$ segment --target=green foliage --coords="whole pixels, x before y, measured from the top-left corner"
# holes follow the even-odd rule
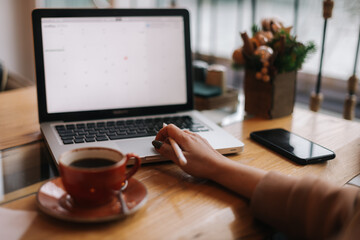
[[[276,32],[272,29],[271,33],[262,30],[259,26],[254,24],[251,29],[253,38],[251,39],[251,43],[255,47],[260,44],[260,40],[264,41],[263,38],[271,38],[271,40],[265,44],[272,49],[273,53],[270,57],[260,58],[262,57],[254,54],[248,55],[243,51],[242,53],[245,60],[244,68],[256,71],[254,72],[261,72],[264,67],[264,62],[268,63],[266,68],[268,68],[268,74],[271,78],[280,73],[296,71],[300,69],[308,56],[316,51],[315,43],[309,42],[305,44],[298,42],[295,36],[291,36],[289,32],[290,28],[283,28]],[[233,68],[240,67],[235,62]],[[264,52],[259,52],[265,56]]]
[[[296,70],[301,69],[302,65],[307,57],[316,50],[314,42],[310,42],[305,45],[301,43],[296,41],[296,38],[291,37],[290,34],[282,30],[278,33],[276,33],[273,39],[267,45],[272,48],[277,55],[274,60],[273,65],[277,70],[277,73],[296,71]],[[281,38],[284,37],[285,39],[284,44],[285,45],[281,46]]]
[[[258,32],[262,30],[255,24],[254,24],[251,29],[252,30],[252,34],[253,36]]]

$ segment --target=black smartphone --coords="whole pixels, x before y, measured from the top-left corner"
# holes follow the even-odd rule
[[[316,163],[328,160],[335,158],[335,153],[332,151],[309,140],[288,131],[280,128],[275,128],[277,129],[272,129],[253,132],[250,135],[251,139],[252,139],[266,147],[299,164],[304,165],[312,163]]]

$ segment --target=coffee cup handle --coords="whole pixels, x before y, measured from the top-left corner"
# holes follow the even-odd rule
[[[127,180],[131,178],[138,170],[139,169],[141,164],[141,160],[140,157],[132,153],[130,153],[126,155],[126,162],[127,162],[132,158],[136,159],[135,160],[135,162],[133,166],[129,171],[129,172],[126,173],[126,178]]]

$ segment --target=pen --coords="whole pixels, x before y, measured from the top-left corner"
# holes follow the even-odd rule
[[[187,161],[184,155],[183,154],[183,153],[179,146],[176,142],[175,140],[170,137],[168,138],[170,143],[172,147],[175,152],[176,155],[179,160],[180,164],[181,165],[183,166],[187,164]],[[165,123],[163,123],[163,127],[165,127],[168,125]]]

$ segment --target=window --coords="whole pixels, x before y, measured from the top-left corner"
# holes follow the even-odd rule
[[[160,0],[81,0],[77,1],[65,0],[38,0],[39,4],[44,7],[109,7],[112,3],[113,7],[147,8],[152,7],[179,7],[188,9],[191,17],[191,33],[192,49],[194,53],[211,56],[215,59],[219,58],[226,59],[230,62],[233,50],[243,44],[239,33],[245,31],[250,35],[252,23],[260,25],[263,18],[274,17],[281,19],[286,26],[293,26],[293,32],[301,42],[314,41],[317,47],[316,53],[309,57],[304,64],[299,76],[298,93],[304,95],[301,101],[306,102],[309,94],[315,87],[316,76],[319,70],[320,56],[324,22],[322,15],[322,1],[302,0]],[[346,81],[353,74],[357,43],[359,35],[360,15],[360,0],[336,0],[332,16],[328,21],[327,27],[322,75],[323,76],[322,89],[325,95],[325,103],[332,98],[328,108],[333,111],[342,112],[342,106],[347,90]],[[360,111],[357,111],[357,117],[360,117]],[[358,65],[356,74],[359,75]],[[356,106],[360,109],[360,103]]]

